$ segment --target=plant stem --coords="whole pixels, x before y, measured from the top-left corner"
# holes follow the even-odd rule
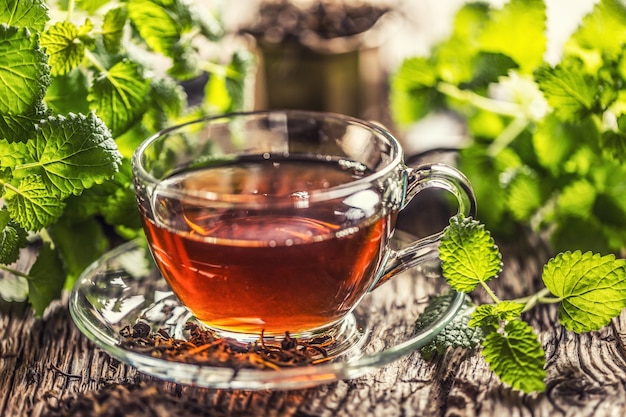
[[[0,270],[4,270],[4,271],[16,276],[21,277],[26,279],[30,279],[30,276],[22,272],[6,266],[1,264],[0,265]]]
[[[98,70],[99,71],[103,73],[107,73],[107,69],[101,64],[93,53],[87,49],[85,49],[85,57],[89,59],[89,60]]]
[[[561,301],[561,299],[556,297],[549,297],[550,293],[551,294],[548,288],[544,288],[534,294],[526,297],[511,300],[514,302],[525,304],[523,311],[524,312],[528,311],[535,307],[538,304],[547,304],[556,303]]]
[[[18,171],[19,170],[32,168],[34,167],[38,167],[42,165],[39,161],[35,161],[37,162],[33,162],[24,164],[17,165],[14,167],[14,171]]]
[[[67,10],[68,10],[67,15],[67,20],[68,22],[71,21],[73,12],[75,5],[75,0],[69,0]]]
[[[443,82],[437,83],[437,90],[442,93],[452,98],[469,103],[478,108],[484,110],[497,114],[505,116],[516,117],[523,113],[519,106],[514,103],[494,100],[480,95],[472,91],[459,89],[457,86]]]
[[[496,295],[489,287],[486,283],[481,281],[480,283],[489,296],[494,302],[495,304],[500,303],[500,300]]]
[[[522,115],[518,115],[495,139],[487,149],[487,154],[492,157],[496,156],[511,143],[514,139],[518,137],[521,133],[528,125],[528,121],[526,117]]]
[[[0,186],[4,187],[14,192],[19,194],[19,189],[11,184],[7,182],[0,180]]]
[[[228,66],[222,65],[207,61],[203,63],[202,67],[206,72],[220,76],[229,77],[233,78],[241,75]]]

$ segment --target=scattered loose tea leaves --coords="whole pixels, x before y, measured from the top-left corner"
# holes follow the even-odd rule
[[[189,417],[209,416],[214,417],[235,417],[245,414],[227,409],[223,409],[199,402],[197,399],[169,392],[160,384],[144,382],[109,383],[96,391],[90,391],[83,393],[73,393],[64,398],[58,398],[59,392],[49,392],[42,394],[46,401],[46,408],[43,415],[47,417],[117,417],[121,416],[130,417],[168,417],[174,415],[181,415]]]
[[[154,357],[171,361],[209,366],[229,367],[235,370],[244,369],[278,370],[282,368],[315,365],[329,360],[328,349],[335,341],[333,337],[321,337],[310,340],[303,340],[291,337],[288,331],[282,341],[266,341],[262,333],[258,341],[250,343],[244,343],[232,338],[218,337],[210,330],[204,329],[197,324],[191,322],[187,323],[185,329],[190,336],[185,339],[173,338],[163,329],[152,332],[148,324],[140,321],[131,327],[126,325],[119,333],[124,338],[120,345],[126,349]]]

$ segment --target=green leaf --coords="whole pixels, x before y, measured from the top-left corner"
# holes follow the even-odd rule
[[[103,42],[106,50],[110,53],[116,53],[120,51],[122,44],[122,40],[124,33],[124,29],[128,14],[126,9],[121,7],[110,9],[105,15],[102,30]]]
[[[453,320],[430,342],[420,349],[422,356],[426,359],[431,359],[435,353],[442,354],[450,348],[474,348],[480,344],[483,339],[483,334],[481,329],[477,328],[469,328],[468,322],[475,307],[470,298],[466,295],[463,305]],[[440,317],[446,311],[455,295],[455,291],[449,291],[432,299],[429,304],[415,322],[416,331],[418,332],[426,328]]]
[[[5,24],[0,24],[0,69],[0,113],[16,115],[35,112],[37,106],[44,96],[47,88],[50,83],[50,74],[46,55],[40,48],[37,35],[24,28],[10,27]]]
[[[79,40],[79,30],[72,22],[64,21],[55,23],[55,24],[42,33],[41,38],[41,43],[49,57],[49,63],[51,67],[51,74],[54,76],[67,74],[81,63],[85,55],[85,44]]]
[[[13,155],[0,155],[0,162],[14,163],[15,171],[26,170],[41,175],[47,186],[55,195],[63,197],[72,194],[80,194],[83,190],[112,177],[118,169],[121,159],[115,143],[110,134],[100,119],[91,112],[88,116],[70,114],[67,118],[62,116],[48,118],[41,124],[36,136],[26,144],[26,155],[19,155],[17,149]],[[18,158],[12,161],[12,156]]]
[[[428,63],[440,79],[446,82],[457,84],[468,83],[475,78],[477,72],[475,67],[476,61],[480,62],[480,56],[477,60],[480,45],[477,40],[487,21],[488,9],[487,5],[482,3],[467,3],[455,15],[452,34],[449,38],[438,44],[432,53],[432,60]]]
[[[596,52],[600,55],[607,55],[613,58],[621,53],[623,45],[626,41],[626,32],[624,28],[626,25],[626,9],[620,0],[602,0],[595,4],[594,8],[591,13],[584,17],[583,21],[566,46],[566,50],[571,50],[575,46]]]
[[[83,271],[93,262],[103,255],[108,248],[108,241],[98,221],[93,217],[77,222],[65,215],[51,227],[50,232],[56,248],[64,263],[67,276],[66,287],[71,286]]]
[[[8,209],[4,208],[0,210],[0,264],[10,264],[14,262],[19,258],[19,249],[26,247],[28,243],[27,236],[27,232],[11,219]]]
[[[149,136],[169,126],[173,120],[177,120],[187,108],[187,97],[184,90],[179,83],[174,82],[171,78],[152,79],[151,89],[146,101],[151,103],[142,116],[141,121],[135,124],[123,134],[116,137],[116,142],[121,153],[125,157],[130,158],[139,144]],[[197,116],[201,117],[202,113]]]
[[[520,67],[520,71],[524,73],[530,73],[543,62],[543,56],[546,50],[546,7],[543,0],[511,0],[499,10],[492,10],[489,21],[481,34],[479,39],[482,49],[489,52],[500,53],[511,57]]]
[[[167,119],[175,119],[179,117],[187,104],[186,95],[182,87],[171,79],[167,78],[160,78],[158,79],[153,79],[150,94],[153,105],[150,109],[158,108],[165,117]]]
[[[569,157],[572,153],[578,139],[577,134],[581,127],[567,123],[563,123],[551,113],[538,123],[537,128],[532,138],[533,146],[539,163],[550,171],[554,175],[559,174],[562,169],[562,165]]]
[[[540,88],[544,93],[548,102],[558,117],[565,122],[578,122],[581,117],[587,115],[593,109],[597,92],[595,79],[575,68],[568,68],[558,65],[553,68],[545,66],[538,69],[535,73],[535,78]]]
[[[519,67],[509,56],[498,53],[479,52],[474,59],[474,62],[472,68],[472,81],[467,85],[463,85],[464,88],[473,88],[471,89],[487,88],[489,84],[498,82],[499,78],[503,77],[510,73],[510,71]]]
[[[25,115],[13,115],[0,113],[0,138],[5,138],[8,143],[21,142],[25,142],[31,138],[34,137],[37,124],[43,116],[40,117],[36,114],[31,116]]]
[[[589,252],[576,251],[561,253],[549,261],[544,268],[542,276],[544,283],[551,293],[562,300],[558,314],[560,322],[569,330],[576,332],[581,332],[597,330],[609,323],[611,319],[617,316],[626,305],[626,259],[617,259],[612,255],[603,256]]]
[[[127,130],[140,119],[147,106],[146,98],[150,91],[150,80],[144,78],[140,64],[125,60],[115,64],[109,71],[95,80],[88,96],[90,106],[104,122],[111,131],[114,138]]]
[[[601,253],[606,253],[610,252],[609,242],[607,240],[606,235],[602,228],[595,219],[570,216],[561,216],[555,226],[550,235],[550,241],[555,253],[577,250],[590,251]]]
[[[621,114],[617,119],[617,131],[609,130],[602,133],[601,140],[601,144],[607,154],[622,162],[626,160],[626,114]]]
[[[411,58],[404,61],[396,73],[392,76],[391,81],[392,86],[391,90],[390,103],[394,118],[399,124],[408,124],[420,119],[434,109],[436,98],[439,94],[434,87],[436,86],[437,78],[432,64],[427,58]]]
[[[181,18],[182,16],[172,13],[171,8],[174,8],[178,2],[174,0],[165,4],[165,2],[146,0],[129,0],[128,5],[129,17],[142,38],[151,49],[164,55],[169,56],[177,45],[184,30],[192,22],[186,22]]]
[[[254,56],[246,51],[240,51],[233,55],[231,61],[227,67],[226,87],[231,101],[229,107],[225,110],[230,112],[235,111],[240,111],[245,108],[246,87],[248,87],[246,80],[254,63]]]
[[[87,100],[88,88],[88,83],[87,74],[83,71],[75,70],[63,76],[55,76],[47,92],[45,99],[46,103],[52,110],[58,114],[81,113],[86,114],[90,112],[89,105]]]
[[[180,80],[189,80],[200,75],[200,64],[195,50],[192,44],[188,42],[179,42],[170,49],[169,55],[172,59],[173,64],[168,70],[167,72],[172,78]]]
[[[56,251],[51,248],[47,242],[41,249],[38,256],[29,273],[28,286],[29,284],[29,301],[35,312],[36,316],[41,317],[51,301],[60,297],[64,286],[66,274],[64,269],[63,264]]]
[[[215,73],[210,75],[210,76],[204,90],[204,100],[211,109],[213,113],[220,113],[224,111],[221,109],[228,109],[231,105],[231,99],[227,87],[227,80],[225,75]]]
[[[502,301],[496,304],[486,304],[478,306],[472,315],[471,320],[467,323],[471,327],[479,327],[493,331],[497,330],[501,321],[507,322],[519,318],[524,308],[524,305],[516,302],[508,301]]]
[[[130,228],[139,229],[141,225],[139,214],[136,208],[136,198],[134,190],[131,164],[128,159],[124,159],[119,172],[110,180],[86,190],[78,197],[72,197],[68,199],[66,213],[69,218],[76,222],[81,222],[96,216],[103,219],[109,225],[121,225]]]
[[[442,264],[442,272],[448,283],[456,290],[462,292],[471,292],[482,282],[486,282],[497,276],[501,270],[501,255],[490,234],[481,223],[471,218],[466,218],[460,214],[450,219],[450,223],[444,231],[439,247],[440,257]]]
[[[502,225],[506,221],[505,214],[507,210],[506,203],[507,199],[504,187],[500,183],[503,173],[514,163],[511,155],[515,152],[508,148],[503,149],[497,156],[496,160],[487,153],[487,146],[476,143],[461,150],[460,155],[459,168],[469,179],[474,189],[478,201],[488,201],[489,204],[481,205],[478,215],[479,220],[502,232],[506,227]]]
[[[536,176],[530,174],[522,173],[515,177],[509,186],[508,191],[507,205],[514,218],[519,221],[528,222],[537,210],[541,208],[544,200],[539,182]]]
[[[585,179],[580,179],[569,184],[564,187],[558,197],[557,202],[557,208],[559,215],[568,216],[576,216],[582,218],[588,218],[591,214],[592,209],[596,198],[596,190],[595,186]]]
[[[49,225],[61,215],[65,204],[59,200],[58,196],[51,192],[45,185],[41,177],[37,175],[29,175],[21,180],[16,190],[12,190],[6,194],[6,202],[8,210],[12,218],[23,228],[30,231],[37,231]]]
[[[510,385],[515,389],[528,393],[544,390],[546,373],[545,368],[545,353],[542,346],[533,330],[526,322],[519,320],[512,320],[504,327],[504,333],[494,332],[487,335],[483,343],[483,349],[482,353],[487,363],[501,381]]]
[[[613,196],[600,191],[596,196],[592,209],[593,214],[599,219],[601,219],[603,224],[607,225],[613,228],[626,229],[626,212],[623,206],[621,206],[619,201]],[[623,201],[623,194],[619,196]]]
[[[87,12],[90,14],[94,14],[98,9],[107,4],[110,3],[110,0],[76,0],[76,5],[78,8]]]
[[[4,22],[9,26],[25,27],[34,31],[42,31],[49,19],[48,12],[48,8],[43,0],[6,0],[4,5],[0,9],[0,22]]]

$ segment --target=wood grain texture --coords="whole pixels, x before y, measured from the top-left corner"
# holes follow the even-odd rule
[[[622,314],[601,331],[578,335],[567,331],[558,324],[555,306],[541,306],[525,316],[539,334],[547,354],[547,390],[542,394],[524,395],[505,386],[489,371],[479,352],[453,350],[426,363],[417,352],[358,379],[338,382],[306,390],[252,392],[203,389],[155,380],[113,359],[97,348],[79,332],[70,319],[66,298],[52,304],[42,319],[35,319],[26,305],[3,303],[0,307],[0,416],[48,416],[71,415],[108,416],[167,416],[172,415],[253,416],[436,416],[459,417],[490,416],[626,416],[626,314]],[[545,250],[536,242],[504,251],[505,272],[494,286],[496,292],[509,298],[528,293],[540,285],[541,266],[547,258]]]

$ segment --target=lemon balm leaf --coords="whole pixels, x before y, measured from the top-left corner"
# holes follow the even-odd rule
[[[626,33],[623,29],[626,24],[626,8],[622,2],[618,0],[601,0],[594,7],[591,13],[585,16],[580,26],[570,39],[567,45],[567,49],[571,49],[575,45],[582,48],[613,56],[621,55],[622,46],[626,40]],[[610,32],[613,36],[605,36]]]
[[[586,74],[578,69],[564,67],[560,65],[553,67],[544,66],[537,69],[535,73],[535,79],[555,113],[562,121],[575,123],[579,122],[581,117],[589,114],[594,105],[597,94],[597,83],[590,75]]]
[[[618,129],[616,131],[610,130],[603,132],[601,138],[601,142],[607,154],[620,161],[626,160],[626,114],[620,114],[617,118],[617,125]]]
[[[108,0],[76,0],[76,6],[82,10],[84,10],[91,14],[93,14],[99,9],[106,4],[111,2]]]
[[[45,94],[50,81],[50,70],[45,53],[40,48],[36,34],[31,34],[26,28],[10,27],[5,24],[0,24],[0,69],[0,113],[17,115],[19,114],[32,113]]]
[[[84,43],[80,41],[80,33],[78,28],[72,22],[63,21],[56,23],[41,34],[41,44],[45,49],[49,57],[49,61],[51,68],[51,73],[53,76],[66,74],[79,65],[83,59],[85,54],[85,47]]]
[[[442,264],[442,272],[447,281],[455,290],[463,292],[471,292],[482,282],[487,282],[499,274],[502,266],[501,255],[490,233],[485,229],[484,225],[473,219],[460,215],[450,218],[450,223],[444,231],[439,247],[440,257]]]
[[[19,249],[27,246],[28,242],[27,237],[27,232],[14,222],[11,218],[7,209],[2,209],[0,212],[0,263],[5,264],[9,264],[15,262],[19,256]]]
[[[17,155],[23,162],[15,166],[15,171],[24,170],[36,173],[41,176],[46,186],[55,194],[61,198],[71,194],[80,194],[83,190],[112,177],[118,169],[121,159],[115,143],[106,127],[96,115],[91,112],[88,116],[71,114],[67,117],[59,116],[49,118],[42,122],[34,138],[26,144],[25,155]],[[0,155],[0,160],[9,160],[10,155]]]
[[[0,138],[5,138],[9,143],[14,142],[25,142],[31,138],[34,134],[34,127],[40,118],[35,114],[31,116],[27,115],[20,115],[4,114],[0,113]]]
[[[111,53],[116,53],[121,49],[123,35],[128,13],[125,8],[117,7],[119,8],[110,9],[105,15],[102,28],[103,42],[107,51]]]
[[[546,373],[545,368],[545,353],[532,327],[522,320],[512,320],[505,327],[503,332],[493,332],[487,335],[483,343],[483,349],[482,353],[486,361],[500,380],[523,392],[528,393],[544,390]]]
[[[519,65],[522,72],[530,73],[543,62],[543,56],[547,48],[546,29],[546,12],[544,0],[512,0],[498,10],[492,10],[489,20],[479,38],[482,49],[489,52],[501,53],[510,57]]]
[[[171,54],[176,44],[180,41],[181,33],[181,26],[174,13],[169,12],[165,6],[159,2],[148,0],[131,0],[128,4],[128,9],[129,17],[148,46],[155,51],[167,55]],[[174,5],[175,1],[170,1],[170,5]]]
[[[542,276],[543,282],[553,295],[561,299],[558,315],[560,321],[569,331],[582,332],[597,330],[606,325],[626,307],[626,259],[617,259],[612,255],[603,256],[589,252],[576,251],[561,253],[549,261],[544,268]]]
[[[86,74],[81,71],[72,71],[64,76],[58,76],[54,78],[46,94],[45,99],[46,103],[51,110],[59,114],[78,113],[82,113],[86,114],[90,112],[87,96],[89,81]]]
[[[591,214],[596,197],[597,191],[593,184],[585,179],[581,179],[573,182],[563,187],[563,189],[556,202],[556,208],[558,209],[559,213],[580,218],[588,218]]]
[[[28,283],[29,291],[28,298],[37,316],[42,316],[45,309],[53,300],[60,297],[64,286],[66,274],[62,261],[56,251],[51,248],[50,244],[45,243],[39,253],[38,256],[29,273]]]
[[[36,175],[28,175],[21,180],[17,188],[7,193],[5,199],[8,211],[12,218],[23,228],[27,230],[36,231],[48,226],[62,214],[64,207],[64,203],[53,193],[47,188],[40,176]]]
[[[6,0],[4,6],[0,8],[0,22],[4,22],[9,26],[13,26],[26,27],[37,32],[43,30],[49,19],[48,14],[48,8],[43,0]]]
[[[496,304],[487,304],[478,306],[473,314],[468,324],[471,327],[491,328],[493,330],[497,330],[501,321],[507,322],[519,317],[524,309],[524,305],[516,302],[508,301],[503,301]]]
[[[416,57],[405,60],[395,74],[392,75],[391,80],[392,85],[390,99],[390,105],[395,120],[404,125],[408,125],[423,117],[436,107],[435,102],[440,95],[435,88],[438,79],[433,64],[429,59],[421,57]]]
[[[422,356],[426,359],[432,358],[435,353],[442,354],[450,348],[474,348],[482,342],[483,338],[483,334],[482,329],[469,327],[468,323],[475,307],[469,296],[465,295],[464,302],[458,313],[450,323],[430,342],[420,349]],[[434,298],[420,315],[415,323],[416,331],[421,331],[439,318],[446,311],[455,295],[455,291],[449,291]]]
[[[91,109],[96,111],[99,117],[103,120],[114,136],[118,136],[127,130],[143,115],[146,105],[146,98],[150,91],[150,80],[143,77],[141,65],[125,60],[117,63],[106,72],[100,75],[94,82],[88,96]]]
[[[541,207],[544,197],[539,183],[536,176],[530,174],[522,173],[516,176],[509,186],[507,200],[507,204],[511,213],[515,219],[523,221],[528,221],[537,210]]]

